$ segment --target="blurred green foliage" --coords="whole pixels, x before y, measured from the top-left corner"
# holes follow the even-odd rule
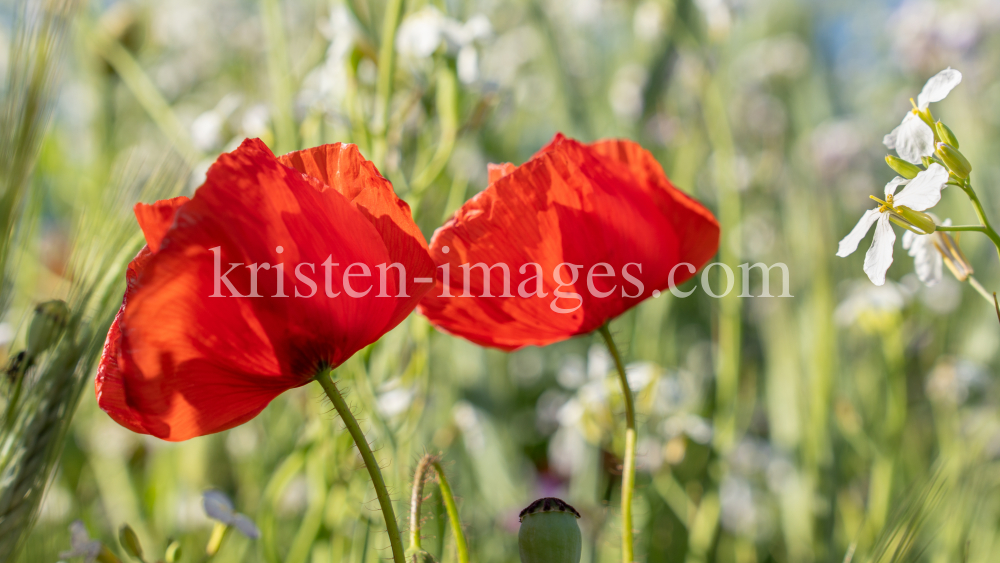
[[[988,212],[1000,210],[994,189],[1000,169],[988,156],[1000,145],[1000,11],[989,1],[822,2],[779,0],[440,0],[432,1],[122,0],[77,2],[53,67],[52,119],[29,123],[38,134],[37,158],[11,157],[0,178],[25,184],[17,198],[19,230],[6,229],[3,254],[9,287],[1,330],[8,357],[20,352],[36,304],[66,298],[88,339],[70,341],[85,370],[72,377],[83,393],[21,562],[54,561],[70,546],[69,522],[77,519],[123,559],[117,531],[128,523],[151,561],[172,545],[184,561],[203,561],[213,527],[200,505],[203,490],[225,490],[263,532],[258,541],[228,532],[212,562],[371,563],[388,557],[388,542],[371,486],[349,436],[315,384],[284,394],[252,422],[223,433],[174,445],[128,432],[102,414],[89,390],[93,359],[124,283],[123,267],[137,248],[139,230],[129,215],[131,204],[194,190],[212,159],[247,137],[260,137],[277,152],[337,141],[355,142],[392,182],[428,237],[461,203],[485,187],[487,162],[523,162],[558,130],[585,141],[612,136],[633,138],[655,154],[674,183],[714,209],[723,226],[719,260],[737,272],[736,289],[725,298],[664,296],[644,303],[611,324],[637,394],[640,454],[635,509],[639,561],[732,562],[887,561],[988,562],[1000,551],[997,457],[1000,453],[997,317],[971,289],[948,278],[931,289],[919,285],[901,251],[882,289],[865,280],[859,255],[836,259],[836,244],[889,178],[881,142],[927,77],[949,65],[963,70],[964,83],[936,109],[960,137]],[[516,562],[517,512],[540,496],[561,496],[581,511],[585,562],[618,560],[618,490],[623,406],[610,359],[595,335],[505,355],[437,332],[416,314],[335,372],[373,444],[403,520],[415,462],[426,452],[442,455],[476,562]],[[15,38],[42,2],[0,7],[0,65],[11,78],[25,55]],[[441,497],[429,487],[422,546],[439,561],[455,561]],[[787,263],[793,298],[760,298],[759,278],[744,289],[738,264]],[[995,289],[1000,272],[987,242],[970,232],[960,240],[987,289]],[[947,190],[935,213],[961,222],[971,211]],[[393,56],[387,56],[394,9],[401,9]],[[25,87],[8,77],[3,93],[8,101]],[[28,382],[39,391],[49,372],[39,368]],[[715,292],[726,283],[720,267],[709,272]]]

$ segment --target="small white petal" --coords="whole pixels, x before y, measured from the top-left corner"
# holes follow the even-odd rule
[[[896,130],[895,147],[898,155],[905,160],[914,164],[920,164],[923,156],[931,156],[934,152],[934,134],[930,127],[917,115],[910,111]]]
[[[893,150],[896,148],[896,137],[898,133],[900,126],[897,126],[888,134],[883,137],[883,143],[888,149]]]
[[[211,518],[222,523],[229,525],[233,524],[235,514],[233,505],[230,499],[222,492],[215,490],[208,490],[203,495],[203,504],[206,514]]]
[[[941,200],[941,192],[950,175],[947,170],[939,164],[933,163],[929,168],[921,172],[900,191],[894,198],[894,205],[901,205],[917,211],[923,211],[936,205]]]
[[[929,103],[937,102],[944,99],[950,92],[955,87],[961,82],[962,78],[961,72],[949,67],[932,77],[927,81],[918,97],[918,106],[922,109],[928,107]]]
[[[459,50],[456,63],[457,72],[459,80],[464,84],[469,84],[473,83],[477,80],[479,75],[478,54],[476,48],[471,45],[466,45]]]
[[[399,53],[416,58],[425,58],[431,56],[440,46],[446,23],[446,19],[441,12],[432,6],[429,6],[416,11],[405,18],[399,27],[396,37],[396,49]]]
[[[891,225],[888,214],[882,214],[877,223],[872,243],[865,257],[864,270],[874,284],[881,286],[886,282],[886,273],[893,260],[893,248],[896,237]]]
[[[904,235],[904,248],[908,248],[908,254],[914,258],[914,268],[918,278],[928,287],[932,286],[939,282],[942,277],[943,261],[940,253],[934,248],[933,239],[936,235],[916,235],[908,230]]]
[[[884,189],[884,194],[887,196],[895,194],[896,188],[900,185],[906,185],[911,181],[897,175],[894,179],[887,183]]]
[[[867,233],[878,218],[879,214],[878,209],[873,209],[865,212],[865,213],[850,233],[841,240],[836,255],[840,257],[845,257],[853,253],[857,248],[861,240],[865,237]]]
[[[233,520],[232,525],[242,532],[246,536],[251,539],[256,539],[260,537],[260,531],[253,521],[246,516],[240,513],[236,513]]]

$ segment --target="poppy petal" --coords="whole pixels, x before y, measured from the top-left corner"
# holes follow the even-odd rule
[[[137,203],[134,207],[134,212],[145,237],[147,244],[152,252],[157,252],[164,237],[172,224],[177,210],[185,203],[189,201],[189,197],[182,196],[170,199],[158,201],[152,204]]]
[[[282,391],[307,383],[321,366],[336,366],[383,334],[398,315],[400,298],[378,296],[377,265],[391,260],[386,242],[360,206],[353,204],[338,190],[325,189],[319,182],[281,164],[260,141],[247,141],[236,151],[221,156],[208,172],[205,184],[177,212],[159,251],[149,256],[116,326],[121,333],[117,379],[104,377],[102,409],[116,410],[109,398],[121,398],[126,407],[116,419],[130,428],[169,440],[181,440],[230,428],[251,419]],[[355,263],[355,280],[342,276]],[[394,296],[395,282],[389,276],[387,290]],[[356,290],[358,298],[342,295]],[[358,275],[367,268],[370,276]]]
[[[673,267],[685,261],[699,268],[713,255],[718,243],[718,224],[707,210],[671,186],[651,155],[632,143],[606,142],[590,147],[557,135],[533,159],[493,182],[487,189],[465,204],[431,241],[431,254],[439,265],[438,288],[421,302],[419,309],[438,327],[483,345],[512,349],[527,345],[542,345],[591,331],[661,289],[690,277],[692,270]],[[500,297],[506,276],[501,266],[506,264],[510,290],[519,296]],[[482,271],[489,267],[490,298]],[[534,276],[540,273],[541,289]],[[443,271],[450,272],[446,285]]]

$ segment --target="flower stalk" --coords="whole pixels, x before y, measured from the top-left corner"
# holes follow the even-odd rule
[[[614,360],[619,377],[625,404],[626,425],[625,446],[622,474],[621,507],[622,515],[622,563],[632,563],[634,559],[634,543],[632,531],[633,524],[632,513],[632,502],[634,491],[636,445],[637,435],[635,419],[635,412],[633,396],[629,386],[623,362],[606,322],[599,330]]]
[[[386,526],[391,546],[394,563],[405,563],[405,557],[398,525],[390,497],[378,463],[361,428],[332,378],[332,369],[322,369],[315,378],[321,385],[349,431],[361,455],[373,483]]]
[[[456,502],[439,457],[427,453],[420,460],[415,471],[411,499],[410,522],[410,550],[421,550],[420,519],[420,510],[423,499],[423,488],[427,473],[433,468],[437,476],[438,484],[449,520],[450,527],[455,538],[457,557],[459,563],[469,563],[469,556],[468,545],[462,529]]]

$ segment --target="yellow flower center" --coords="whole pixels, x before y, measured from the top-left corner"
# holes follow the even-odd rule
[[[881,213],[890,212],[894,212],[896,211],[893,205],[893,194],[888,194],[885,201],[881,200],[873,195],[870,196],[871,199],[881,204],[878,210]]]

